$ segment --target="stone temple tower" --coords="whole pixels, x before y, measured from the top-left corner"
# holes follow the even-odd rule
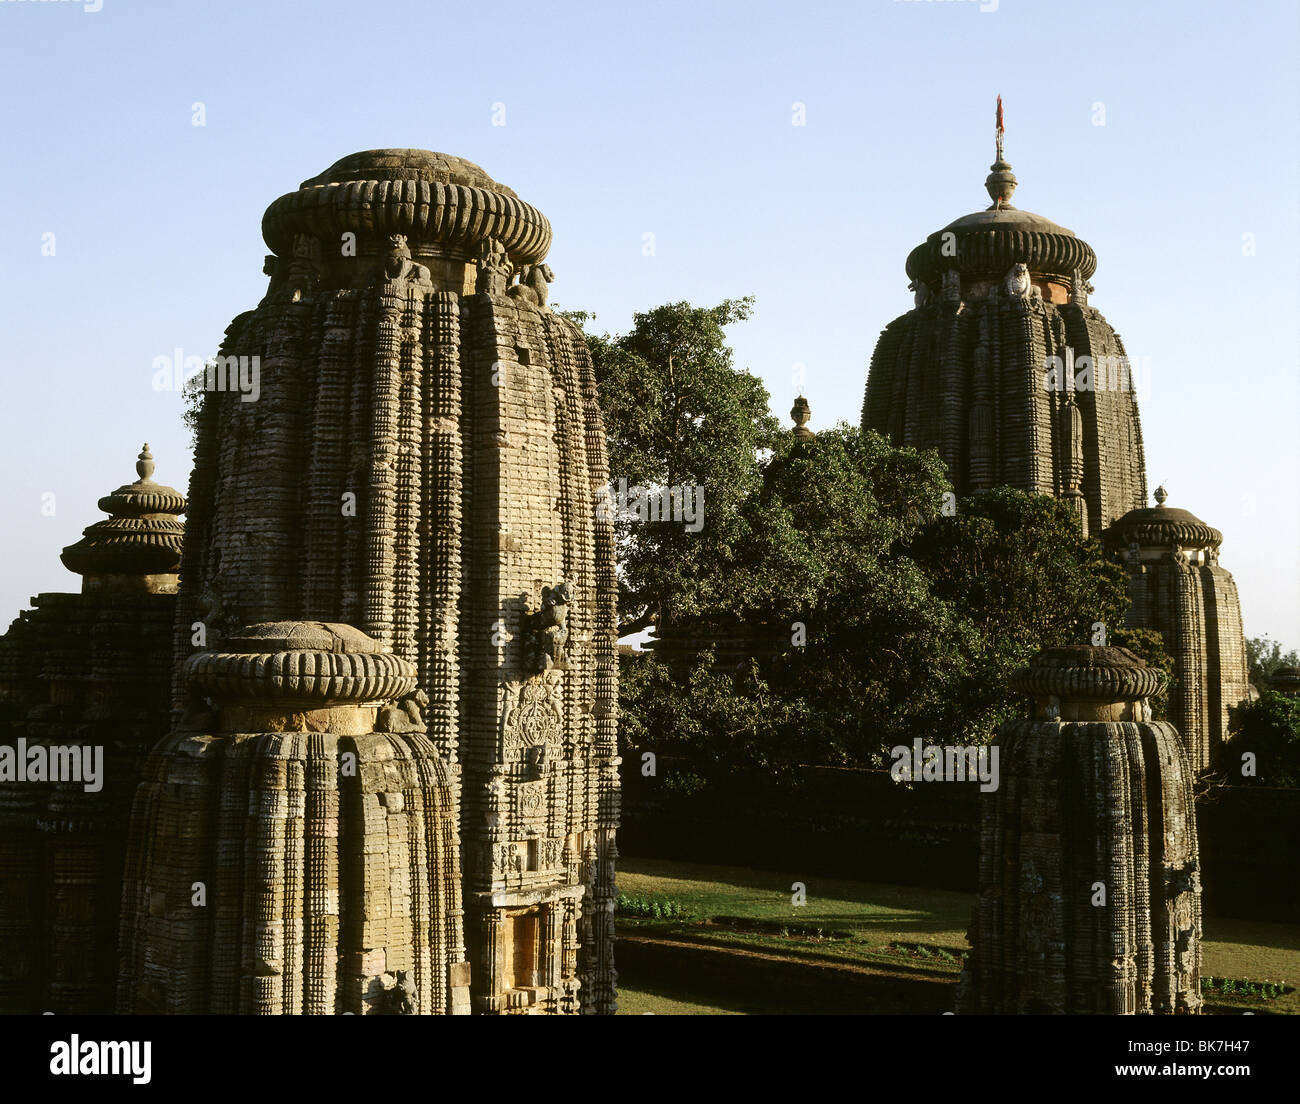
[[[167,732],[173,622],[183,530],[184,495],[154,480],[155,461],[146,444],[136,463],[137,479],[100,498],[99,507],[110,516],[87,527],[82,538],[62,551],[63,565],[82,577],[80,594],[39,594],[0,639],[0,758],[23,751],[24,776],[0,782],[0,1013],[109,1013],[113,1008],[116,939],[132,792],[147,751]]]
[[[993,205],[951,222],[912,250],[905,263],[916,306],[884,329],[871,359],[861,427],[878,431],[897,445],[936,449],[946,462],[957,493],[968,494],[1002,485],[1063,498],[1074,506],[1087,534],[1096,535],[1119,516],[1145,504],[1146,482],[1142,437],[1130,368],[1120,336],[1089,302],[1090,280],[1098,264],[1094,250],[1074,233],[1045,218],[1010,206],[1017,182],[1002,152],[1002,112],[999,98],[996,159],[985,185]]]
[[[1193,772],[1209,769],[1228,735],[1232,709],[1250,696],[1247,655],[1237,588],[1231,574],[1218,564],[1222,534],[1188,511],[1166,505],[1167,492],[1161,486],[1155,491],[1156,506],[1128,511],[1101,535],[1103,543],[1112,557],[1124,564],[1132,603],[1127,616],[1128,625],[1157,629],[1175,663],[1176,684],[1171,690],[1170,715],[1185,743]]]
[[[263,219],[269,289],[257,307],[233,320],[210,376],[199,422],[176,621],[178,726],[157,750],[135,804],[132,880],[124,907],[121,1006],[129,1010],[296,1012],[613,1012],[614,835],[618,817],[616,590],[612,525],[595,506],[608,474],[594,375],[581,333],[548,308],[550,224],[540,212],[466,160],[420,150],[379,150],[350,155],[271,204]],[[176,847],[200,823],[216,849]],[[206,912],[191,905],[191,883],[208,881]],[[244,866],[213,890],[232,862]],[[256,816],[236,822],[242,801]]]
[[[983,797],[978,895],[969,936],[973,950],[958,988],[958,1012],[993,1014],[1181,1014],[1198,1012],[1201,923],[1199,864],[1191,776],[1185,751],[1172,724],[1150,720],[1149,697],[1161,691],[1162,676],[1124,648],[1076,646],[1045,650],[1012,683],[1033,701],[1033,719],[1006,723],[998,732],[1000,786]]]

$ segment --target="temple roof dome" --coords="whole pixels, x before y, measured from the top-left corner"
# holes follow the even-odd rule
[[[1157,506],[1137,508],[1119,517],[1102,535],[1103,543],[1110,548],[1124,548],[1135,542],[1141,545],[1164,546],[1174,543],[1184,547],[1217,549],[1222,544],[1223,534],[1185,509],[1164,505],[1168,494],[1162,486],[1155,491]]]
[[[263,239],[277,256],[291,257],[296,236],[305,235],[335,243],[344,232],[374,238],[406,234],[413,252],[439,254],[468,261],[483,238],[499,240],[516,265],[541,262],[549,250],[552,235],[550,223],[538,209],[519,199],[513,190],[494,181],[481,167],[463,158],[419,149],[380,149],[349,154],[270,205],[262,218]]]
[[[178,519],[187,509],[186,497],[173,488],[153,481],[155,462],[146,443],[136,462],[138,479],[99,499],[98,508],[111,516],[87,527],[81,540],[63,550],[60,559],[68,569],[84,576],[121,575],[167,575],[178,571],[185,525]]]
[[[1166,687],[1167,680],[1162,671],[1148,665],[1130,650],[1121,647],[1080,645],[1045,649],[1036,655],[1027,667],[1014,673],[1010,682],[1017,691],[1035,696],[1054,695],[1063,698],[1080,698],[1114,702],[1144,699],[1161,694]]]
[[[984,229],[1005,231],[1028,230],[1061,235],[1072,238],[1076,237],[1074,232],[1040,215],[1008,206],[992,207],[971,213],[954,220],[942,229],[946,231],[972,231]]]
[[[343,157],[319,174],[302,182],[299,189],[364,180],[418,180],[493,190],[517,199],[514,191],[494,181],[487,172],[475,163],[460,157],[422,149],[376,149],[354,153]]]
[[[1073,232],[1040,215],[1006,206],[994,207],[964,215],[932,234],[909,254],[905,270],[910,280],[923,282],[937,288],[944,271],[955,268],[964,278],[1000,278],[1015,264],[1024,263],[1033,275],[1069,279],[1077,271],[1085,281],[1097,271],[1097,257],[1091,246]],[[954,256],[952,234],[956,237]]]

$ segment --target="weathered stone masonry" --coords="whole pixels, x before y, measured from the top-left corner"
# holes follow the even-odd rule
[[[364,958],[354,978],[306,1006],[295,983],[247,988],[248,969],[293,971],[284,959],[220,960],[216,928],[200,925],[184,954],[139,940],[123,972],[123,1003],[163,998],[177,1011],[201,1011],[214,1002],[248,1011],[380,1011],[400,980],[420,1011],[461,1011],[455,991],[468,975],[474,1012],[613,1012],[616,980],[612,958],[617,777],[614,547],[612,525],[596,517],[595,492],[609,479],[593,370],[580,332],[547,309],[549,225],[543,216],[469,162],[423,151],[391,150],[354,154],[271,205],[263,221],[271,286],[262,302],[229,327],[221,355],[260,358],[260,398],[244,403],[238,393],[210,393],[201,417],[175,633],[178,660],[194,654],[194,627],[205,627],[207,648],[234,666],[287,662],[290,649],[267,623],[309,623],[355,632],[372,654],[410,664],[418,728],[436,752],[439,784],[448,786],[458,843],[466,952],[451,935],[434,949],[429,969],[398,967],[418,951],[406,934],[380,931],[339,949]],[[173,770],[204,741],[224,762],[256,738],[259,756],[302,764],[336,755],[330,743],[269,750],[280,724],[330,734],[335,721],[275,707],[275,680],[261,687],[267,709],[251,715],[218,704],[218,723],[174,734],[154,770]],[[155,886],[179,918],[185,878],[144,860],[136,910],[147,909]],[[215,697],[191,663],[179,666],[174,701],[194,713]],[[288,923],[302,923],[291,880],[298,858],[271,870],[286,892],[273,898]],[[195,786],[239,790],[243,775],[233,759]],[[150,994],[138,990],[139,961],[161,954],[166,961]],[[319,643],[302,653],[333,664],[336,650]],[[344,910],[370,908],[341,883]],[[266,652],[231,646],[260,632]],[[362,779],[354,799],[383,794]],[[140,823],[156,815],[142,790]],[[345,726],[364,736],[366,713]],[[290,767],[289,795],[306,766]],[[242,970],[246,981],[237,1001],[232,979]]]

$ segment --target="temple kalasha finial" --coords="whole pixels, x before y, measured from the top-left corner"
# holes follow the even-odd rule
[[[140,482],[145,482],[150,480],[156,468],[148,443],[144,443],[142,450],[138,455],[136,469]]]
[[[810,419],[811,414],[809,402],[803,395],[799,395],[795,400],[790,413],[795,424],[793,431],[795,437],[801,440],[806,440],[813,437],[815,433],[807,428],[807,423]]]

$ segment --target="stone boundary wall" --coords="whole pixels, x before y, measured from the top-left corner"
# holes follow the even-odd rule
[[[802,767],[787,788],[736,778],[734,786],[689,797],[673,795],[670,779],[691,769],[686,760],[660,756],[654,779],[641,776],[639,754],[626,755],[623,770],[623,824],[619,851],[630,856],[749,866],[855,880],[892,882],[975,892],[978,857],[979,783],[895,783],[886,770]],[[1300,790],[1221,786],[1197,799],[1204,907],[1208,914],[1287,923],[1300,922],[1300,853],[1293,842],[1300,819]]]

